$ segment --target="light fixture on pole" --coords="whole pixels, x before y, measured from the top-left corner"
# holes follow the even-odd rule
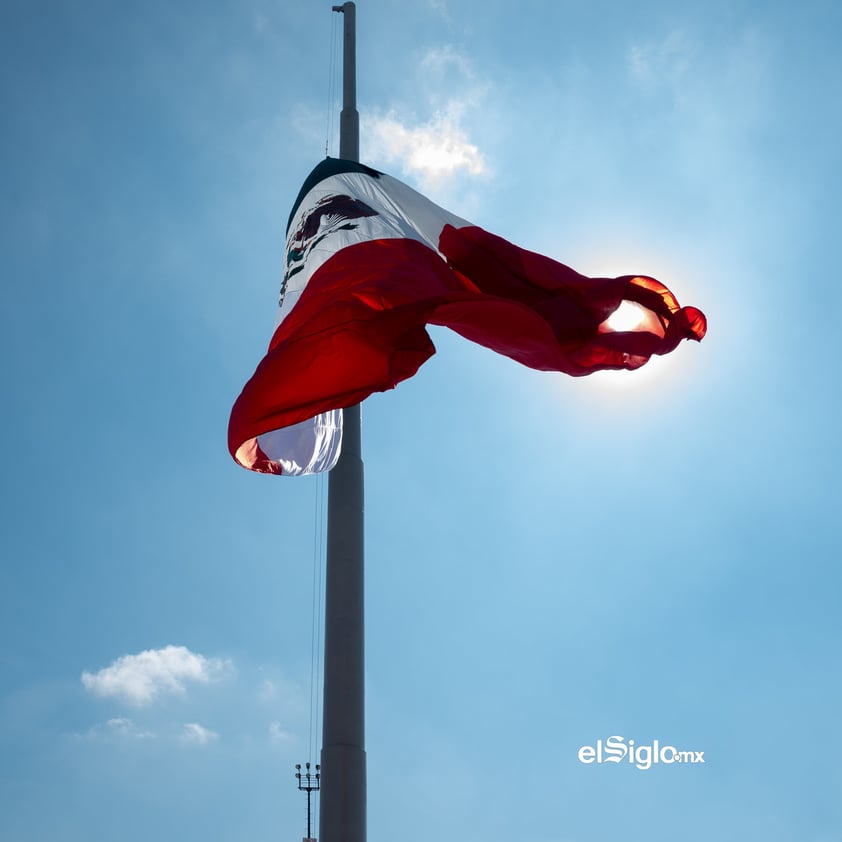
[[[307,792],[307,836],[302,842],[317,842],[311,833],[311,793],[320,791],[320,764],[315,764],[315,773],[310,773],[311,765],[308,761],[305,765],[305,773],[301,772],[301,764],[296,764],[296,778],[298,782],[298,790]]]

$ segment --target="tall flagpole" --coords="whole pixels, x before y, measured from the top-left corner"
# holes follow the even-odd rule
[[[361,413],[358,405],[344,410],[344,425],[341,457],[329,475],[325,613],[323,727],[323,742],[321,754],[320,829],[321,842],[366,842],[366,773],[364,697],[364,560],[363,511],[364,485],[361,452]],[[344,16],[343,61],[343,106],[340,117],[340,158],[359,161],[359,118],[356,105],[355,3],[347,2],[332,8]]]

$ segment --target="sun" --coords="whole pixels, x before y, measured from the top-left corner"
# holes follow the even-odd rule
[[[634,331],[645,319],[646,315],[643,309],[638,305],[628,301],[624,300],[606,321],[606,325],[613,331],[618,332]]]

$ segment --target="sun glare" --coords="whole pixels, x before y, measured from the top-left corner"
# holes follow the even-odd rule
[[[620,332],[627,331],[631,331],[638,327],[645,319],[645,313],[641,307],[629,301],[622,301],[620,305],[617,309],[606,321],[607,326],[613,331]]]
[[[656,381],[663,382],[664,378],[669,376],[672,364],[672,355],[662,356],[654,355],[641,367],[633,371],[621,370],[609,370],[593,372],[587,379],[595,388],[612,390],[639,390],[647,388]]]

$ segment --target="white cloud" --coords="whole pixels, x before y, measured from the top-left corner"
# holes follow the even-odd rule
[[[633,78],[646,85],[668,84],[672,86],[680,83],[681,78],[685,76],[694,59],[695,47],[682,31],[675,30],[660,40],[632,45],[628,55],[629,69]]]
[[[162,694],[172,693],[179,694],[184,693],[186,683],[207,683],[222,676],[233,667],[230,661],[206,657],[192,652],[184,646],[170,646],[161,649],[145,651],[135,655],[126,655],[119,658],[109,666],[95,673],[83,672],[81,678],[83,685],[94,694],[105,697],[116,697],[138,706],[149,704]]]
[[[373,165],[398,166],[403,174],[413,176],[426,188],[439,185],[457,175],[480,176],[488,172],[487,162],[477,143],[471,139],[471,119],[483,101],[488,85],[479,80],[468,57],[449,45],[428,49],[418,60],[412,100],[425,102],[424,116],[409,114],[396,108],[362,115],[365,156]]]
[[[375,116],[367,127],[367,140],[372,160],[381,159],[388,164],[399,163],[405,173],[414,174],[425,186],[436,185],[460,172],[475,176],[484,174],[487,169],[484,158],[476,145],[470,142],[455,113],[437,113],[426,123],[413,126],[401,121],[394,111],[383,115]]]
[[[429,7],[434,11],[440,14],[446,21],[450,21],[450,13],[445,0],[427,0]]]
[[[276,698],[278,690],[276,685],[271,679],[265,679],[261,682],[257,697],[264,702],[270,701]]]
[[[282,729],[280,722],[276,721],[270,722],[269,731],[269,735],[270,741],[274,743],[292,741],[292,735]]]
[[[731,173],[734,177],[717,180],[717,207],[739,208],[737,218],[744,218],[746,211],[741,205],[745,202],[753,216],[762,211],[756,202],[757,189],[761,189],[766,197],[765,206],[777,214],[771,193],[777,186],[766,183],[757,166],[756,137],[771,126],[775,116],[775,93],[769,70],[771,47],[763,32],[750,27],[742,31],[736,30],[713,51],[708,49],[702,36],[675,30],[661,38],[637,43],[628,52],[628,71],[630,80],[639,94],[646,98],[644,117],[634,128],[637,136],[655,139],[665,158],[669,154],[665,139],[672,143],[676,169],[708,193],[711,173]],[[755,173],[764,183],[748,187],[748,179]],[[784,188],[780,194],[791,196]]]
[[[425,53],[420,62],[420,69],[426,75],[436,74],[440,76],[454,69],[462,76],[461,84],[463,88],[467,83],[475,84],[476,78],[472,65],[469,59],[450,45],[432,48]]]
[[[203,746],[216,741],[219,739],[219,734],[196,723],[188,723],[184,725],[180,739],[183,743]]]
[[[105,724],[106,729],[111,733],[138,739],[145,739],[154,735],[150,732],[140,730],[131,719],[123,717],[109,719]]]
[[[72,735],[78,739],[102,740],[106,739],[123,740],[144,740],[154,738],[156,734],[139,728],[130,718],[121,717],[109,719],[105,722],[94,725],[85,733]]]
[[[172,738],[177,734],[178,741],[185,744],[203,746],[219,740],[218,733],[197,723],[187,723],[183,725],[180,732],[174,732],[171,726],[166,727],[163,734],[157,735],[153,732],[139,727],[132,719],[125,717],[117,717],[92,726],[87,732],[72,734],[73,739],[118,742],[141,741],[160,737],[167,740]],[[286,735],[279,730],[277,739],[285,739]]]

